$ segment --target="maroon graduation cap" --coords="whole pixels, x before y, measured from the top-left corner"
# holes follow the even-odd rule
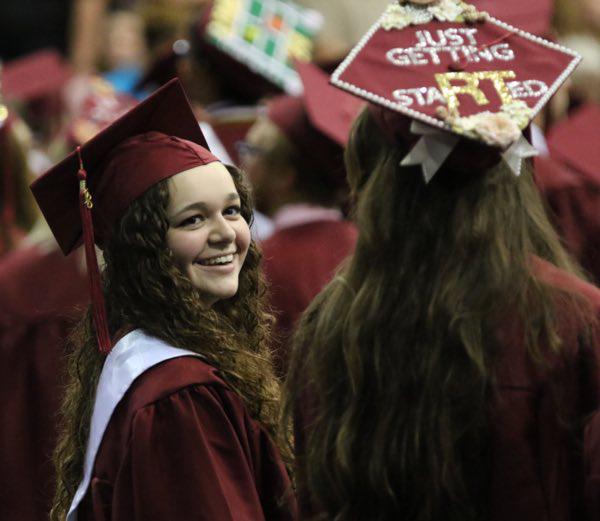
[[[600,106],[596,104],[588,104],[580,108],[570,117],[552,127],[548,135],[548,144],[552,157],[582,174],[591,183],[600,187]]]
[[[116,224],[132,202],[160,181],[194,167],[218,161],[210,152],[184,92],[178,80],[172,80],[76,150],[34,182],[31,188],[41,210],[63,252],[68,254],[83,242],[85,246],[95,323],[100,350],[106,353],[111,349],[111,343],[106,322],[103,297],[94,246],[94,241],[101,247],[110,236]]]
[[[304,91],[302,97],[280,96],[273,99],[267,104],[267,116],[299,150],[301,158],[323,165],[321,169],[332,174],[335,178],[339,178],[339,172],[343,173],[342,162],[343,149],[347,142],[352,124],[364,104],[362,100],[336,89],[329,84],[327,75],[312,63],[296,62],[295,65],[303,83]]]
[[[71,68],[57,51],[50,49],[45,49],[8,62],[1,67],[0,83],[6,102],[16,102],[31,101],[53,95],[59,92],[73,74]]]
[[[460,0],[404,0],[390,5],[333,74],[331,80],[334,85],[368,101],[384,110],[410,120],[411,134],[423,137],[402,164],[420,164],[423,168],[426,180],[431,178],[455,148],[461,138],[467,138],[497,150],[518,176],[520,172],[521,159],[535,154],[521,134],[580,62],[580,57],[574,52],[498,20]]]

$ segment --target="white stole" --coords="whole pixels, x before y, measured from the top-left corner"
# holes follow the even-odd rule
[[[97,386],[94,406],[84,462],[83,477],[74,496],[65,521],[77,521],[77,509],[88,489],[96,456],[105,431],[113,412],[135,380],[147,370],[164,361],[185,356],[201,356],[194,352],[173,347],[158,339],[150,336],[138,329],[129,333],[118,341],[106,358]]]

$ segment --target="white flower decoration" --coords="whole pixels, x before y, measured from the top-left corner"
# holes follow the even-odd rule
[[[413,0],[409,0],[401,5],[396,3],[388,6],[381,20],[381,25],[385,30],[398,29],[403,29],[411,25],[416,25],[428,23],[434,19],[441,21],[453,22],[462,20],[464,16],[470,13],[470,16],[478,16],[476,9],[472,6],[460,0]]]
[[[462,134],[468,135],[472,137],[479,138],[489,145],[498,147],[505,150],[520,138],[521,134],[521,129],[515,121],[507,114],[503,112],[494,113],[486,111],[472,116],[453,119],[451,123],[454,130]]]
[[[462,15],[465,10],[465,5],[462,1],[450,0],[441,0],[433,6],[428,7],[429,12],[438,20],[441,21],[454,22]]]
[[[518,140],[521,135],[521,130],[515,121],[508,115],[502,112],[483,114],[480,116],[475,131],[488,145],[497,146],[505,150],[509,148],[514,142]]]
[[[490,114],[489,112],[485,112],[474,116],[464,117],[460,117],[451,119],[451,123],[454,128],[461,133],[474,134],[476,133],[475,130],[479,120],[480,116]]]
[[[507,104],[503,105],[502,112],[506,114],[518,125],[520,129],[524,129],[528,125],[532,118],[533,114],[533,110],[527,104],[527,103],[521,100],[517,100]]]
[[[411,9],[397,4],[395,4],[388,6],[381,21],[381,25],[385,30],[398,29],[403,29],[415,23],[415,16]],[[422,23],[426,23],[432,20],[433,16],[425,10],[420,10],[430,18]]]

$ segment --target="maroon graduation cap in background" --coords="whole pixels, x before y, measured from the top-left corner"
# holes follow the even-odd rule
[[[267,103],[267,114],[269,118],[298,150],[302,160],[322,165],[321,169],[331,174],[331,180],[338,184],[345,181],[343,165],[343,149],[346,145],[353,122],[361,109],[365,105],[364,101],[331,86],[328,81],[328,76],[314,64],[303,62],[296,62],[295,66],[302,80],[304,91],[303,96],[278,96]],[[312,168],[309,164],[305,168]]]
[[[0,83],[2,87],[4,97],[7,102],[27,102],[53,95],[59,93],[62,88],[73,74],[71,68],[57,51],[50,49],[45,49],[5,63],[0,70]]]
[[[589,104],[581,107],[567,119],[558,123],[550,129],[548,136],[548,145],[552,156],[580,174],[589,182],[600,187],[600,105],[594,104]]]

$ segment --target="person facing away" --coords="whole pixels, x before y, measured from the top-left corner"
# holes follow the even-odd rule
[[[61,248],[66,254],[84,239],[93,303],[74,335],[68,362],[69,382],[62,408],[62,429],[55,455],[57,485],[51,520],[198,520],[295,519],[295,503],[287,473],[270,432],[274,432],[278,394],[265,343],[269,324],[261,299],[260,254],[250,239],[251,203],[239,170],[222,165],[209,151],[178,80],[173,80],[57,165],[31,187]],[[94,255],[93,241],[103,249],[105,268],[100,276]]]
[[[584,455],[584,420],[599,409],[598,320],[600,313],[600,290],[580,278],[580,269],[564,250],[545,213],[525,158],[531,149],[521,132],[529,121],[515,122],[490,92],[483,106],[468,103],[476,87],[456,101],[453,90],[444,91],[446,106],[405,109],[398,104],[374,102],[412,80],[410,71],[381,65],[376,52],[413,41],[410,32],[438,29],[441,35],[450,22],[404,26],[398,12],[409,17],[428,8],[390,6],[387,29],[377,26],[331,78],[340,87],[369,93],[372,102],[355,123],[345,155],[349,184],[358,201],[355,213],[359,234],[354,256],[308,308],[298,328],[289,367],[284,403],[283,428],[294,422],[299,501],[305,516],[316,519],[442,521],[571,521],[598,518],[599,462]],[[449,63],[450,55],[438,67],[420,68],[418,82],[449,78],[461,66],[460,80],[470,81],[474,63]],[[465,26],[486,42],[501,29],[495,23],[471,10],[464,13],[480,23]],[[544,48],[535,52],[551,54],[557,76],[574,57]],[[521,61],[531,59],[534,52],[517,55],[511,67],[523,75]],[[556,87],[549,70],[526,69]],[[505,35],[506,44],[518,50],[520,34]]]

